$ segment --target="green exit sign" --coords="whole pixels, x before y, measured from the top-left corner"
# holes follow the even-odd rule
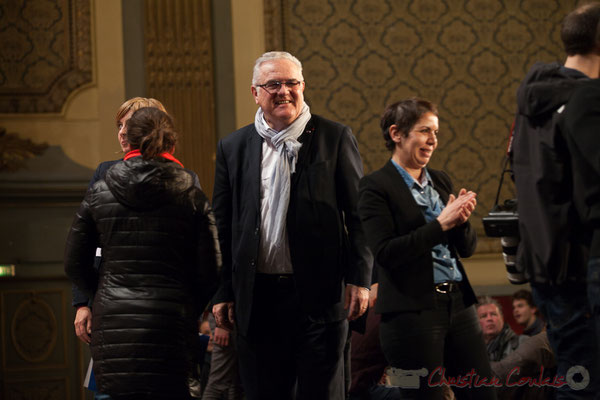
[[[14,277],[15,275],[15,265],[0,264],[0,278],[5,277]]]

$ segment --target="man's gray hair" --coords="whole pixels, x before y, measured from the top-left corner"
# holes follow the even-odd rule
[[[485,295],[487,296],[481,296],[477,297],[477,302],[476,307],[479,308],[480,306],[487,305],[491,304],[496,306],[499,312],[501,317],[504,318],[503,313],[502,307],[498,301],[490,296]]]
[[[252,86],[259,84],[258,80],[260,76],[260,65],[265,62],[281,59],[285,59],[290,61],[295,64],[298,68],[301,76],[301,80],[303,80],[302,69],[302,65],[300,61],[294,56],[288,52],[280,51],[273,51],[262,54],[256,61],[253,70]]]

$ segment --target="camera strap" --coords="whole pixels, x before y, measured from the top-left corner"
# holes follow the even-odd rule
[[[496,195],[494,205],[495,208],[498,204],[502,186],[504,181],[504,177],[505,173],[510,172],[512,172],[512,169],[508,168],[507,168],[509,160],[508,154],[507,156],[506,154],[505,158],[502,172],[500,177],[499,184]]]
[[[507,147],[506,153],[509,158],[512,152],[513,142],[515,125],[516,123],[516,117],[513,121],[510,129],[508,142]]]
[[[511,158],[514,134],[515,125],[516,123],[516,119],[514,119],[511,126],[507,147],[506,153],[503,165],[502,172],[500,177],[499,184],[496,195],[494,205],[493,207],[496,208],[498,205],[500,195],[502,186],[504,181],[504,175],[508,172],[512,172],[512,169],[508,168],[508,164]]]

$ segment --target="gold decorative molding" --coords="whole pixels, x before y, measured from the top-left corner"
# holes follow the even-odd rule
[[[91,0],[14,0],[10,6],[3,7],[0,16],[0,101],[0,113],[60,113],[67,99],[74,91],[93,81],[91,34]]]
[[[0,128],[0,172],[14,172],[24,167],[28,159],[42,154],[47,149],[48,145],[45,143],[37,144],[28,139],[20,139],[16,133],[8,134],[5,128]]]
[[[214,177],[216,138],[213,59],[210,0],[146,0],[145,5],[146,12],[144,24],[147,96],[159,99],[174,118],[179,137],[176,155],[180,158],[187,168],[194,170],[198,175],[203,188],[210,198]]]

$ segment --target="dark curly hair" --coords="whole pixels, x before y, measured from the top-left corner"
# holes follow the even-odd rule
[[[426,100],[417,98],[411,98],[388,105],[381,117],[380,125],[387,150],[393,151],[395,147],[395,143],[390,136],[389,129],[392,125],[396,125],[403,136],[407,136],[414,126],[424,114],[430,112],[438,116],[437,107],[432,103]]]
[[[534,303],[533,297],[531,292],[527,290],[523,289],[517,291],[512,295],[512,299],[513,301],[518,300],[525,300],[527,304],[531,307],[536,307]]]
[[[174,148],[177,142],[177,134],[175,130],[172,118],[166,113],[154,107],[146,107],[136,110],[127,122],[127,139],[132,149],[139,149],[142,154],[143,159],[152,159],[164,152],[171,152]]]

